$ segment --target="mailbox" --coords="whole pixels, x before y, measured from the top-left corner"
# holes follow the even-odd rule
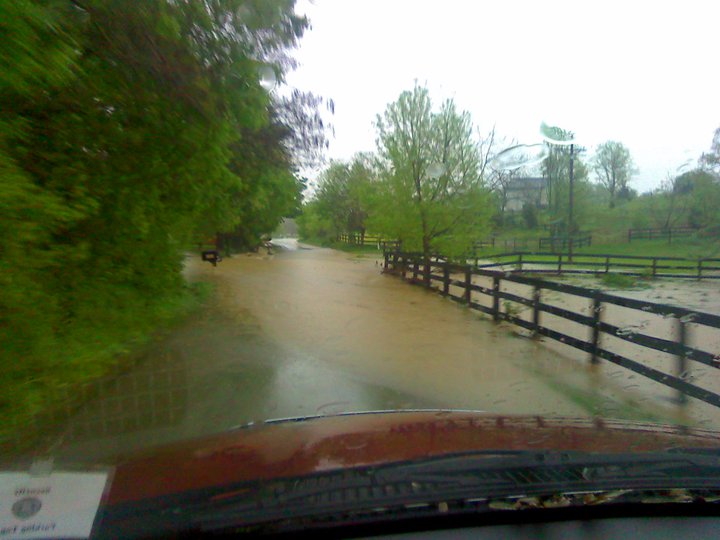
[[[216,266],[218,262],[222,261],[222,257],[217,250],[207,250],[202,252],[202,260],[209,262]]]

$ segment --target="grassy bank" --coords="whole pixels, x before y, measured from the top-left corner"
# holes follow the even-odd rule
[[[144,301],[142,305],[107,306],[107,314],[99,314],[95,324],[73,329],[65,335],[54,340],[53,347],[44,349],[43,357],[32,359],[43,367],[33,370],[29,368],[16,370],[14,377],[8,376],[0,380],[0,448],[6,447],[11,439],[32,439],[33,428],[40,429],[47,420],[60,418],[58,411],[79,404],[82,385],[132,365],[145,345],[162,332],[170,329],[204,304],[211,294],[211,285],[203,282],[186,285],[174,295]],[[22,363],[23,358],[5,358],[4,361]]]
[[[366,253],[377,254],[378,256],[382,256],[382,250],[378,250],[375,245],[365,245],[363,246],[346,244],[342,242],[334,241],[330,241],[325,239],[313,238],[300,238],[299,241],[303,243],[323,247],[327,247],[350,253]]]

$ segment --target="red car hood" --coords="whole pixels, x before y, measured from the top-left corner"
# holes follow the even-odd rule
[[[587,419],[550,418],[526,416],[500,416],[474,412],[448,411],[400,411],[394,412],[347,414],[298,420],[272,421],[239,429],[219,435],[187,441],[122,458],[117,463],[107,503],[112,504],[179,493],[190,490],[251,480],[298,476],[325,470],[408,460],[451,453],[479,450],[529,450],[582,451],[608,453],[654,451],[675,447],[720,447],[720,433],[681,427]]]

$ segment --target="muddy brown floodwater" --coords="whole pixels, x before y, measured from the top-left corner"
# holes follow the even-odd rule
[[[52,446],[54,455],[67,459],[88,459],[225,430],[254,421],[352,411],[429,408],[447,408],[557,416],[594,416],[666,422],[695,421],[674,404],[626,389],[627,381],[618,379],[613,370],[593,368],[581,352],[574,356],[514,333],[513,327],[497,324],[432,292],[381,273],[379,258],[305,246],[286,239],[274,255],[236,255],[213,267],[194,256],[187,258],[186,272],[189,279],[212,281],[216,290],[210,306],[149,348],[138,367],[105,385],[101,393],[68,422]]]

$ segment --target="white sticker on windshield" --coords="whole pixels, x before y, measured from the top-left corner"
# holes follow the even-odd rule
[[[108,476],[107,472],[54,472],[45,476],[35,476],[27,473],[13,472],[0,472],[0,540],[13,539],[70,538],[89,538],[94,521]]]

